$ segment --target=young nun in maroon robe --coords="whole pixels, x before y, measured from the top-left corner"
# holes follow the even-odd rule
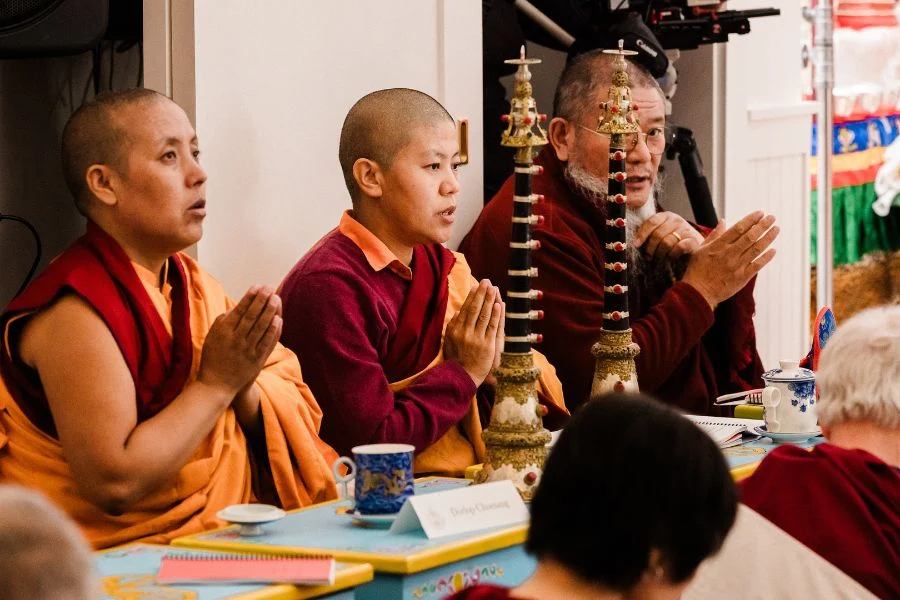
[[[271,289],[253,287],[236,306],[214,279],[180,251],[200,240],[205,212],[205,171],[199,166],[197,137],[183,110],[163,95],[142,89],[105,93],[76,111],[65,128],[62,151],[67,178],[79,209],[88,217],[87,232],[65,251],[0,315],[0,370],[0,480],[35,487],[66,511],[79,525],[96,548],[140,540],[161,542],[223,524],[215,513],[230,504],[263,501],[294,509],[336,496],[331,468],[336,453],[316,435],[322,413],[302,379],[295,355],[276,343],[280,332],[280,302]]]
[[[817,405],[819,422],[828,440],[809,451],[788,444],[776,449],[766,457],[753,475],[741,483],[742,501],[846,573],[881,598],[900,599],[900,404],[897,399],[897,390],[900,385],[900,307],[893,306],[868,310],[853,317],[838,327],[822,353],[817,379],[820,395]]]
[[[642,349],[635,359],[640,389],[695,414],[708,414],[717,395],[761,386],[762,365],[757,350],[752,318],[755,310],[753,296],[754,276],[775,254],[766,248],[779,233],[772,217],[755,212],[725,232],[721,225],[714,233],[696,228],[674,213],[657,211],[652,193],[664,144],[664,101],[655,80],[639,66],[629,64],[629,77],[643,132],[633,137],[626,158],[629,241],[634,252],[630,264],[629,306],[634,340]],[[572,60],[561,77],[548,133],[551,144],[534,161],[546,169],[534,178],[533,191],[546,199],[535,206],[535,213],[544,216],[544,224],[533,228],[532,235],[542,246],[532,259],[539,272],[533,286],[544,292],[545,319],[535,323],[535,330],[545,336],[541,349],[557,369],[572,411],[589,398],[595,364],[591,350],[603,322],[606,185],[609,139],[595,132],[601,101],[605,101],[613,70],[612,58],[595,50]],[[476,276],[486,277],[504,286],[514,187],[511,177],[486,207],[460,246]],[[686,273],[682,264],[691,255]]]
[[[481,432],[490,414],[490,371],[499,359],[503,333],[502,303],[498,290],[489,281],[475,282],[463,257],[443,247],[451,232],[457,202],[459,151],[454,121],[444,108],[430,96],[411,89],[380,90],[362,98],[350,109],[341,133],[339,157],[353,207],[342,216],[339,226],[319,241],[286,276],[280,291],[284,304],[283,343],[297,353],[304,365],[304,376],[324,410],[322,437],[343,454],[359,444],[385,442],[409,443],[416,447],[415,472],[461,475],[466,467],[485,460]],[[538,388],[548,412],[548,425],[558,427],[567,415],[555,371],[537,355],[542,370]]]

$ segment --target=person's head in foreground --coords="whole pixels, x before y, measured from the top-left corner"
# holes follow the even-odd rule
[[[98,597],[99,590],[90,549],[80,532],[65,514],[40,495],[23,487],[5,484],[0,487],[0,597],[9,600],[39,599],[44,600],[92,600]]]
[[[460,163],[458,138],[454,119],[438,101],[423,92],[404,88],[374,91],[355,103],[345,119],[340,136],[339,158],[345,181],[352,200],[354,217],[383,241],[400,259],[408,264],[412,248],[418,244],[443,243],[450,239],[459,189],[457,170]]]
[[[892,466],[900,466],[900,398],[896,391],[900,381],[900,306],[888,306],[865,310],[841,324],[828,341],[821,355],[817,379],[820,395],[818,406],[818,420],[823,432],[830,442],[840,447],[864,449]]]
[[[703,560],[718,552],[734,522],[737,509],[737,493],[723,455],[708,435],[673,409],[642,395],[612,394],[589,402],[571,418],[552,450],[531,507],[531,524],[525,549],[539,561],[533,576],[512,590],[484,589],[461,594],[460,598],[582,599],[593,598],[659,600],[679,598]]]
[[[134,88],[103,93],[77,110],[69,120],[62,135],[62,156],[64,176],[78,210],[118,241],[132,258],[142,262],[155,263],[196,243],[202,236],[202,224],[206,214],[205,184],[207,177],[199,162],[199,143],[194,129],[182,108],[165,96],[150,89]]]

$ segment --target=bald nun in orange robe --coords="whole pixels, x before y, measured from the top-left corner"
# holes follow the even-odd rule
[[[230,504],[267,501],[289,510],[336,497],[331,465],[337,454],[317,436],[323,414],[302,378],[296,355],[278,344],[282,324],[280,298],[268,287],[254,287],[234,306],[218,283],[181,251],[200,240],[206,212],[205,173],[200,165],[197,136],[183,110],[166,97],[150,90],[135,89],[103,94],[76,111],[63,132],[63,169],[79,210],[88,220],[86,233],[61,254],[0,316],[0,374],[0,481],[20,483],[39,490],[74,517],[96,549],[138,540],[159,542],[222,525],[215,513]]]

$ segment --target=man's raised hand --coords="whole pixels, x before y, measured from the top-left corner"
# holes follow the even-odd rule
[[[683,280],[699,291],[712,306],[730,298],[746,285],[756,274],[775,257],[775,249],[770,247],[780,232],[773,215],[766,215],[760,210],[747,215],[727,230],[722,220],[698,248],[692,252]]]
[[[226,390],[233,396],[254,381],[280,338],[282,326],[281,300],[269,286],[250,288],[238,304],[225,314],[219,316],[210,328],[203,346],[198,378],[203,383]]]

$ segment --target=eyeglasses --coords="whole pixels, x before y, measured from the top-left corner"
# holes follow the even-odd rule
[[[652,155],[659,155],[664,152],[666,142],[665,129],[658,127],[654,127],[648,133],[640,132],[624,134],[625,151],[630,152],[636,149],[640,137]],[[578,123],[574,123],[579,127],[594,134],[603,136],[609,142],[609,134],[601,133],[593,129]]]

